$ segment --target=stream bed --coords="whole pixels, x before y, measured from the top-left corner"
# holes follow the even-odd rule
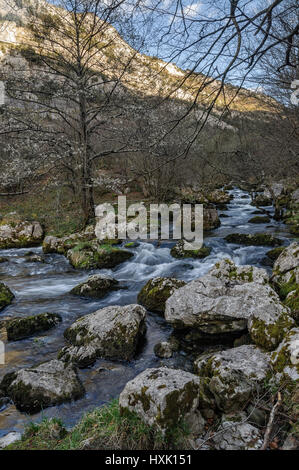
[[[234,196],[226,211],[218,210],[222,225],[217,229],[205,234],[204,242],[212,248],[211,254],[203,260],[187,259],[177,260],[170,255],[170,249],[174,243],[163,241],[158,247],[157,242],[140,242],[136,248],[131,249],[135,257],[113,269],[86,271],[75,271],[64,256],[55,254],[45,255],[46,263],[27,262],[24,256],[29,250],[23,249],[0,250],[0,256],[5,256],[9,261],[0,265],[0,282],[4,282],[14,293],[16,297],[12,304],[0,313],[0,319],[27,316],[46,312],[59,313],[63,320],[61,324],[53,329],[30,338],[5,344],[6,365],[0,365],[0,381],[7,372],[17,368],[29,367],[56,358],[58,350],[65,345],[63,333],[77,318],[109,305],[123,305],[137,303],[137,293],[149,279],[155,277],[174,277],[188,281],[201,277],[219,260],[229,257],[238,265],[247,264],[271,270],[262,262],[271,247],[240,246],[227,243],[223,238],[230,233],[253,233],[260,232],[269,233],[283,239],[285,246],[294,238],[283,223],[272,220],[267,224],[252,224],[247,221],[253,217],[256,207],[250,205],[250,196],[237,188],[229,192]],[[145,341],[133,362],[114,362],[100,359],[91,367],[79,370],[79,376],[86,390],[85,396],[80,400],[48,408],[37,414],[29,416],[20,412],[11,404],[0,409],[0,437],[11,431],[22,431],[27,423],[40,420],[44,417],[59,417],[67,427],[71,427],[79,420],[83,413],[108,402],[119,395],[126,383],[146,368],[164,365],[173,365],[188,369],[188,357],[181,353],[170,359],[160,359],[154,355],[153,348],[156,343],[165,339],[171,334],[171,327],[158,315],[149,312],[147,318],[147,331]],[[98,300],[83,299],[69,294],[71,289],[90,275],[99,272],[110,275],[120,281],[124,289],[112,292],[102,299]],[[41,247],[29,249],[38,255],[42,252]],[[273,216],[273,208],[267,206],[266,210]]]

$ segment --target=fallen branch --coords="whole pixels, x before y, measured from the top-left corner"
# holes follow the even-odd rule
[[[265,450],[268,448],[270,440],[271,433],[273,426],[275,416],[281,404],[281,393],[279,392],[278,391],[277,400],[271,411],[268,423],[266,428],[266,432],[265,432],[263,444],[260,450]]]

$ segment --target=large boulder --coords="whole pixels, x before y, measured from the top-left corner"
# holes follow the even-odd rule
[[[224,412],[230,412],[242,410],[255,393],[257,393],[262,387],[270,368],[270,360],[268,356],[253,345],[245,345],[239,347],[208,355],[195,361],[194,366],[198,375],[204,378],[203,394],[207,393],[209,399],[213,396],[218,409]]]
[[[237,415],[223,415],[221,421],[220,425],[212,438],[212,442],[216,450],[258,450],[262,447],[263,441],[261,431],[253,425],[249,424],[245,413],[240,413]]]
[[[244,245],[251,246],[278,246],[282,245],[282,240],[279,239],[270,234],[264,233],[246,234],[236,233],[226,235],[225,240],[229,243]]]
[[[160,313],[164,313],[166,300],[173,294],[175,290],[187,284],[185,281],[179,280],[175,278],[166,278],[158,277],[149,280],[141,290],[137,296],[138,302],[151,311]]]
[[[74,248],[67,251],[67,258],[72,266],[77,269],[93,269],[112,268],[134,256],[132,252],[124,250],[107,243],[108,244],[101,243],[97,241],[87,242],[78,245]]]
[[[210,255],[211,251],[211,248],[204,245],[199,249],[195,250],[185,250],[184,245],[184,240],[180,240],[177,244],[173,246],[170,252],[171,255],[176,258],[197,258],[202,259]]]
[[[4,309],[6,306],[10,305],[15,296],[14,295],[11,291],[4,283],[0,283],[0,311]]]
[[[54,327],[59,324],[62,320],[61,316],[57,314],[49,313],[40,314],[23,318],[16,318],[5,322],[5,327],[7,334],[7,339],[13,341],[18,340],[29,337],[33,335],[41,332],[46,331]]]
[[[100,274],[96,274],[91,276],[85,281],[74,287],[70,292],[71,294],[81,296],[83,297],[100,298],[104,297],[108,292],[117,289],[118,281],[110,276],[105,276]]]
[[[293,381],[299,381],[299,328],[294,328],[290,330],[276,350],[272,353],[271,357],[271,361],[273,369],[278,373],[278,377],[283,379],[283,382],[287,377]]]
[[[275,349],[287,331],[294,326],[294,321],[289,315],[289,309],[282,304],[278,296],[268,283],[268,277],[265,270],[247,266],[236,267],[232,261],[224,260],[219,263],[205,276],[189,283],[185,286],[175,291],[171,297],[166,301],[165,318],[175,329],[180,330],[190,329],[199,332],[202,338],[209,338],[232,334],[241,336],[248,328],[252,339],[257,345],[268,350]]]
[[[127,383],[119,398],[119,404],[122,415],[128,412],[135,412],[146,424],[158,427],[164,434],[172,430],[179,424],[183,422],[188,425],[191,432],[200,433],[204,427],[204,421],[198,410],[200,379],[195,375],[185,371],[172,369],[165,367],[159,368],[147,369],[135,378]]]
[[[70,345],[62,349],[59,354],[59,359],[68,362],[74,362],[80,367],[85,367],[95,362],[98,357],[119,360],[130,360],[134,357],[138,345],[146,330],[145,317],[146,319],[146,310],[142,307],[134,304],[125,306],[109,306],[80,318],[65,331],[64,335]]]
[[[43,238],[44,234],[43,229],[40,223],[36,221],[21,220],[18,216],[14,215],[10,215],[0,220],[0,249],[17,248],[36,246],[42,243]]]
[[[75,368],[71,365],[67,365],[63,362],[58,360],[53,360],[28,369],[21,369],[15,372],[11,372],[5,375],[0,385],[0,390],[11,399],[19,410],[27,412],[31,414],[47,407],[75,399],[81,398],[84,394],[84,389],[77,376]]]

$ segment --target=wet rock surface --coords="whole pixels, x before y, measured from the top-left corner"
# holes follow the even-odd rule
[[[61,316],[57,314],[51,313],[45,313],[23,318],[16,318],[11,320],[7,320],[4,325],[6,330],[8,340],[14,341],[29,337],[35,334],[45,331],[49,330],[54,327],[58,325],[62,320]]]
[[[96,274],[91,276],[85,281],[74,287],[70,292],[71,294],[86,297],[97,298],[101,298],[105,296],[109,292],[113,290],[118,288],[118,281],[110,276],[104,276],[100,274]]]

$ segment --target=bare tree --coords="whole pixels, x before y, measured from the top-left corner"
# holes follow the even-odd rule
[[[6,89],[10,101],[6,108],[6,118],[1,134],[13,137],[11,145],[18,146],[30,141],[33,154],[40,156],[49,169],[53,167],[68,174],[68,180],[79,193],[85,225],[94,218],[93,171],[97,161],[105,156],[126,153],[130,148],[130,138],[117,130],[127,120],[130,100],[129,93],[125,93],[121,82],[137,52],[122,40],[113,25],[126,19],[122,7],[124,0],[113,0],[106,2],[95,0],[61,0],[52,5],[44,3],[29,3],[26,9],[26,26],[30,32],[26,44],[21,49],[22,61],[9,72],[8,66],[5,73]]]

